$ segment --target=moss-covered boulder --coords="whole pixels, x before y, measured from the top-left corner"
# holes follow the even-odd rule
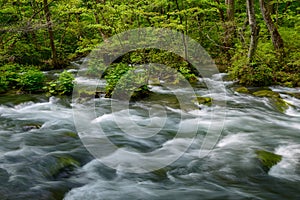
[[[248,89],[245,87],[237,87],[239,88],[235,88],[234,90],[239,93],[243,93],[247,94],[250,93]]]
[[[72,172],[74,169],[80,166],[80,163],[76,160],[73,158],[69,156],[61,156],[63,157],[58,157],[56,158],[56,162],[51,166],[50,167],[50,176],[55,179],[64,178],[69,177]]]
[[[206,105],[210,106],[212,103],[212,98],[208,97],[196,96],[194,100],[193,101],[194,103],[203,104],[201,105]]]
[[[288,103],[283,100],[280,96],[279,93],[269,90],[261,90],[253,93],[254,96],[261,97],[265,97],[269,98],[271,102],[275,107],[278,111],[283,112],[285,112],[288,107]]]
[[[256,150],[255,154],[256,152],[257,157],[262,165],[265,171],[268,172],[271,168],[272,167],[281,161],[282,157],[281,155],[278,155],[274,153],[268,151],[262,150]]]
[[[263,97],[276,98],[280,98],[280,97],[279,93],[275,92],[271,90],[260,90],[255,92],[254,91],[253,95],[259,97]]]

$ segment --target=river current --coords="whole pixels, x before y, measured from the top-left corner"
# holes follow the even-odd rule
[[[153,199],[157,200],[180,199],[196,200],[219,199],[225,200],[250,199],[260,200],[265,199],[300,199],[300,100],[294,97],[290,93],[299,93],[300,90],[281,87],[269,87],[274,91],[279,92],[281,96],[290,106],[283,114],[275,109],[269,99],[256,97],[248,94],[235,93],[232,88],[233,82],[224,82],[226,89],[226,108],[222,108],[223,104],[216,103],[211,106],[200,105],[198,110],[188,112],[193,114],[194,118],[189,117],[178,105],[171,92],[160,86],[152,86],[153,97],[144,100],[130,103],[130,117],[141,126],[148,126],[149,121],[159,123],[164,120],[164,126],[155,136],[147,138],[130,137],[123,134],[114,121],[116,117],[109,114],[111,100],[106,98],[94,99],[100,116],[95,119],[110,136],[110,140],[120,149],[133,149],[140,152],[151,152],[161,148],[172,153],[181,155],[176,161],[156,171],[143,173],[135,173],[124,171],[122,167],[113,169],[100,162],[87,150],[79,136],[73,118],[73,111],[74,105],[70,98],[46,97],[38,95],[2,95],[0,109],[0,199],[19,200],[24,199],[107,200],[118,200]],[[204,137],[199,137],[188,150],[182,150],[186,143],[191,141],[190,133],[175,139],[179,126],[184,130],[192,130],[193,126],[199,126],[199,136],[204,136],[211,123],[211,115],[212,111],[221,118],[225,116],[224,123],[221,134],[211,152],[206,157],[199,157],[198,151],[201,141]],[[263,168],[256,157],[255,150],[262,149],[282,155],[282,160],[267,172]],[[209,93],[207,87],[195,86],[195,94],[212,97],[216,101],[223,101],[224,96],[218,93]],[[149,118],[149,107],[156,104],[165,110],[166,116],[153,113],[154,121]],[[117,151],[108,156],[106,160],[131,159],[122,157],[122,154]],[[95,80],[80,77],[76,80],[88,85],[93,85]],[[186,93],[185,87],[177,91],[177,93]],[[218,81],[211,79],[212,83],[218,85]],[[134,169],[134,162],[130,167]],[[181,118],[186,114],[186,118]]]

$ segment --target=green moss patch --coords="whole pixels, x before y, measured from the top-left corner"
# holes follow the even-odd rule
[[[278,111],[283,112],[285,112],[288,107],[288,103],[283,100],[280,96],[279,93],[269,90],[259,90],[261,91],[254,92],[253,95],[259,97],[265,97],[269,98],[271,102],[275,107]]]
[[[271,168],[272,167],[281,161],[282,157],[281,155],[278,155],[274,153],[268,151],[262,150],[256,150],[256,152],[255,152],[264,169],[267,171],[269,171]]]
[[[246,93],[246,94],[250,93],[248,89],[245,87],[237,87],[239,88],[235,88],[234,90],[239,93]]]
[[[212,103],[212,98],[208,97],[196,96],[195,100],[192,101],[195,103],[196,103],[210,106]]]

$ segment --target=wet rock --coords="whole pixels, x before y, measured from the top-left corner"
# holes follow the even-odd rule
[[[275,107],[278,111],[283,112],[285,112],[288,108],[288,103],[283,100],[280,96],[279,93],[269,90],[259,90],[261,91],[254,92],[253,95],[259,97],[265,97],[269,98],[271,102]]]
[[[212,103],[212,98],[208,97],[196,96],[196,100],[193,100],[194,103],[196,103],[210,106]]]
[[[237,87],[239,88],[235,88],[234,90],[239,93],[243,93],[247,94],[250,93],[248,89],[245,87]]]
[[[261,91],[257,91],[253,93],[254,96],[261,97],[265,97],[276,98],[280,98],[280,97],[279,93],[269,90],[259,90]]]
[[[41,125],[39,124],[26,124],[28,125],[24,125],[22,128],[23,131],[29,131],[33,129],[40,129],[41,127]]]
[[[256,152],[257,157],[262,165],[265,171],[268,172],[271,168],[272,167],[281,161],[282,157],[281,155],[278,155],[274,153],[268,151],[262,150],[256,150],[255,154]]]
[[[52,166],[51,167],[50,172],[50,176],[54,178],[55,179],[67,178],[71,176],[75,168],[79,167],[80,165],[80,163],[76,160],[73,158],[69,156],[65,156],[61,157],[58,157],[55,164]]]

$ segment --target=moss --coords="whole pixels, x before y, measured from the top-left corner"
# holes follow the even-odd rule
[[[210,106],[212,103],[212,98],[208,97],[196,96],[196,99],[192,101],[195,103],[206,105]]]
[[[289,95],[295,98],[300,99],[300,93],[286,93]]]
[[[280,97],[279,93],[269,90],[259,90],[261,91],[254,92],[253,95],[259,97],[267,97],[276,98],[280,98]]]
[[[167,170],[171,170],[167,167],[166,168],[162,168],[155,170],[151,172],[149,172],[149,178],[153,181],[160,181],[164,180],[168,178],[167,172],[169,171]]]
[[[281,112],[285,112],[288,108],[288,106],[289,108],[288,103],[286,103],[283,99],[279,98],[272,98],[271,101],[275,106],[277,110],[279,110]]]
[[[262,150],[258,150],[254,153],[256,153],[257,157],[261,163],[263,167],[266,171],[269,171],[271,168],[272,167],[281,161],[282,157],[281,155],[278,155],[268,151]]]
[[[245,87],[237,87],[239,88],[235,88],[235,91],[239,93],[246,93],[246,94],[250,93],[248,89]]]
[[[69,156],[65,156],[67,157],[59,157],[56,159],[56,163],[52,166],[50,172],[50,176],[54,178],[65,177],[73,171],[76,167],[80,166],[80,163],[73,158]]]
[[[269,90],[259,90],[261,91],[254,92],[253,95],[259,97],[265,97],[269,98],[271,102],[275,107],[278,111],[283,112],[285,112],[288,108],[288,104],[280,97],[279,93]]]
[[[76,133],[72,132],[67,132],[65,133],[64,134],[64,135],[70,137],[74,138],[78,138],[78,135]]]

